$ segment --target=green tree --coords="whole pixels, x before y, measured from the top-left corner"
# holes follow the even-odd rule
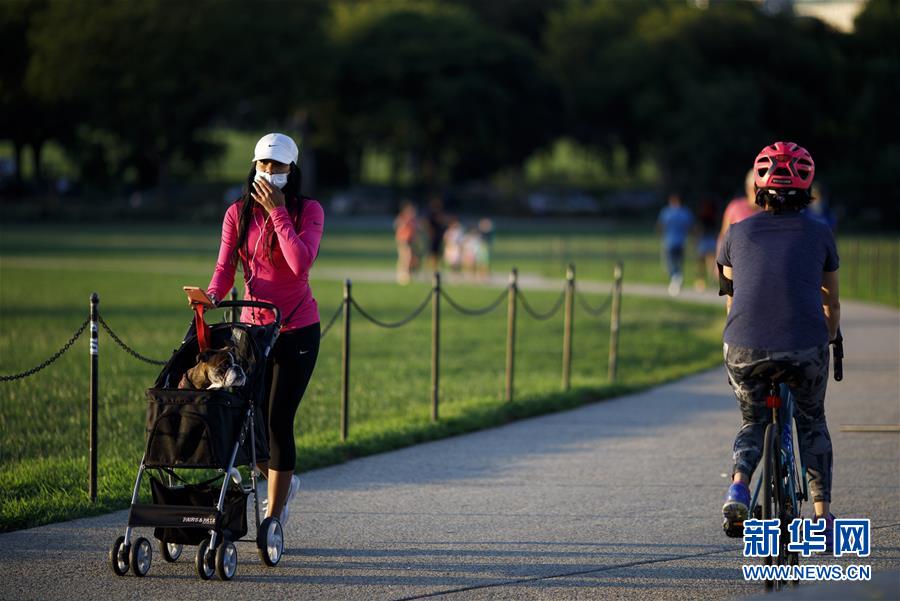
[[[549,14],[563,4],[564,0],[509,0],[495,1],[473,0],[445,0],[450,3],[464,6],[473,13],[485,24],[497,30],[520,36],[537,49],[543,46],[543,34],[546,28]]]
[[[335,100],[345,138],[353,141],[358,149],[367,144],[377,146],[397,157],[411,156],[422,184],[432,185],[443,179],[485,176],[504,166],[517,165],[536,148],[548,140],[553,130],[554,90],[538,68],[536,54],[519,38],[492,30],[461,8],[426,2],[389,2],[339,5],[332,25],[338,56],[335,73]]]
[[[795,139],[826,159],[835,145],[840,102],[844,97],[841,73],[843,66],[839,35],[817,21],[765,15],[752,3],[719,3],[704,11],[683,3],[650,2],[573,4],[552,17],[548,37],[548,55],[560,75],[571,112],[573,133],[583,141],[606,150],[620,143],[634,156],[649,155],[658,163],[665,187],[696,197],[724,197],[738,188],[758,149],[775,139]]]
[[[0,55],[3,59],[0,63],[0,138],[12,141],[16,166],[15,181],[17,190],[22,190],[23,151],[27,146],[32,149],[32,170],[36,183],[42,180],[41,160],[43,145],[50,139],[68,139],[73,131],[72,120],[72,107],[65,103],[40,98],[29,92],[24,85],[26,73],[33,56],[28,40],[28,33],[32,24],[46,7],[46,0],[31,0],[21,2],[0,4]]]
[[[855,31],[848,44],[849,64],[848,86],[850,99],[843,109],[845,134],[836,166],[841,168],[841,177],[837,192],[855,200],[851,214],[859,214],[860,204],[878,207],[882,223],[894,228],[900,227],[900,208],[895,198],[900,185],[900,121],[897,117],[897,106],[900,95],[900,4],[894,0],[870,0],[855,20]]]
[[[217,148],[206,135],[210,127],[242,113],[258,128],[269,122],[282,122],[302,102],[308,75],[317,71],[322,42],[321,21],[325,14],[324,2],[308,0],[300,3],[248,3],[233,1],[179,3],[149,0],[141,2],[51,2],[34,23],[29,36],[34,52],[27,76],[27,90],[42,101],[73,103],[83,108],[79,138],[99,152],[99,163],[107,163],[118,179],[133,179],[139,187],[151,187],[166,180],[174,165],[197,171],[216,156]]]

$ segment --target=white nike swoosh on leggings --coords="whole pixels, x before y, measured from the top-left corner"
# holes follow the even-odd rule
[[[298,354],[303,355],[308,353],[310,351],[304,351],[300,350],[302,351],[298,351]]]

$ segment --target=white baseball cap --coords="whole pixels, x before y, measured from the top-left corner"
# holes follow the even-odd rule
[[[279,133],[269,133],[260,138],[255,147],[253,161],[263,160],[268,159],[277,161],[284,164],[297,163],[299,152],[297,145],[289,136]]]

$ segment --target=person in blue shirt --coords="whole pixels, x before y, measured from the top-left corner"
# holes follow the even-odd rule
[[[682,201],[680,195],[673,193],[668,196],[668,204],[660,211],[657,222],[657,229],[661,230],[663,238],[663,251],[667,270],[670,280],[668,292],[672,296],[679,295],[683,281],[683,267],[685,242],[693,224],[694,219],[690,211],[682,205]]]
[[[753,371],[760,364],[772,361],[790,365],[797,376],[791,387],[795,402],[795,418],[800,455],[807,472],[816,517],[826,521],[826,543],[830,549],[834,517],[830,512],[833,451],[825,416],[824,403],[829,367],[829,342],[837,339],[840,317],[838,282],[839,259],[831,229],[804,211],[811,199],[810,189],[816,168],[807,150],[791,142],[776,142],[760,151],[754,166],[756,199],[763,211],[729,227],[717,256],[720,274],[720,294],[726,295],[728,315],[723,333],[725,364],[743,418],[733,446],[733,478],[723,508],[726,529],[747,519],[750,509],[749,481],[761,457],[769,411],[765,401],[771,381]]]

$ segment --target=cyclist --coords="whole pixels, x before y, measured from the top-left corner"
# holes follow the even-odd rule
[[[840,315],[838,291],[838,257],[831,229],[802,212],[811,200],[810,188],[815,174],[814,160],[805,149],[791,142],[776,142],[762,149],[754,163],[755,200],[763,211],[729,227],[717,256],[720,275],[720,295],[726,295],[728,314],[723,336],[725,364],[743,418],[733,446],[733,479],[722,510],[727,524],[742,522],[748,517],[750,501],[749,480],[761,457],[765,428],[769,415],[765,402],[771,381],[751,374],[761,362],[776,361],[792,364],[803,377],[792,386],[800,454],[806,468],[817,520],[826,520],[826,542],[830,550],[834,517],[830,512],[832,467],[832,445],[826,422],[824,406],[829,360],[828,343],[837,337]]]

